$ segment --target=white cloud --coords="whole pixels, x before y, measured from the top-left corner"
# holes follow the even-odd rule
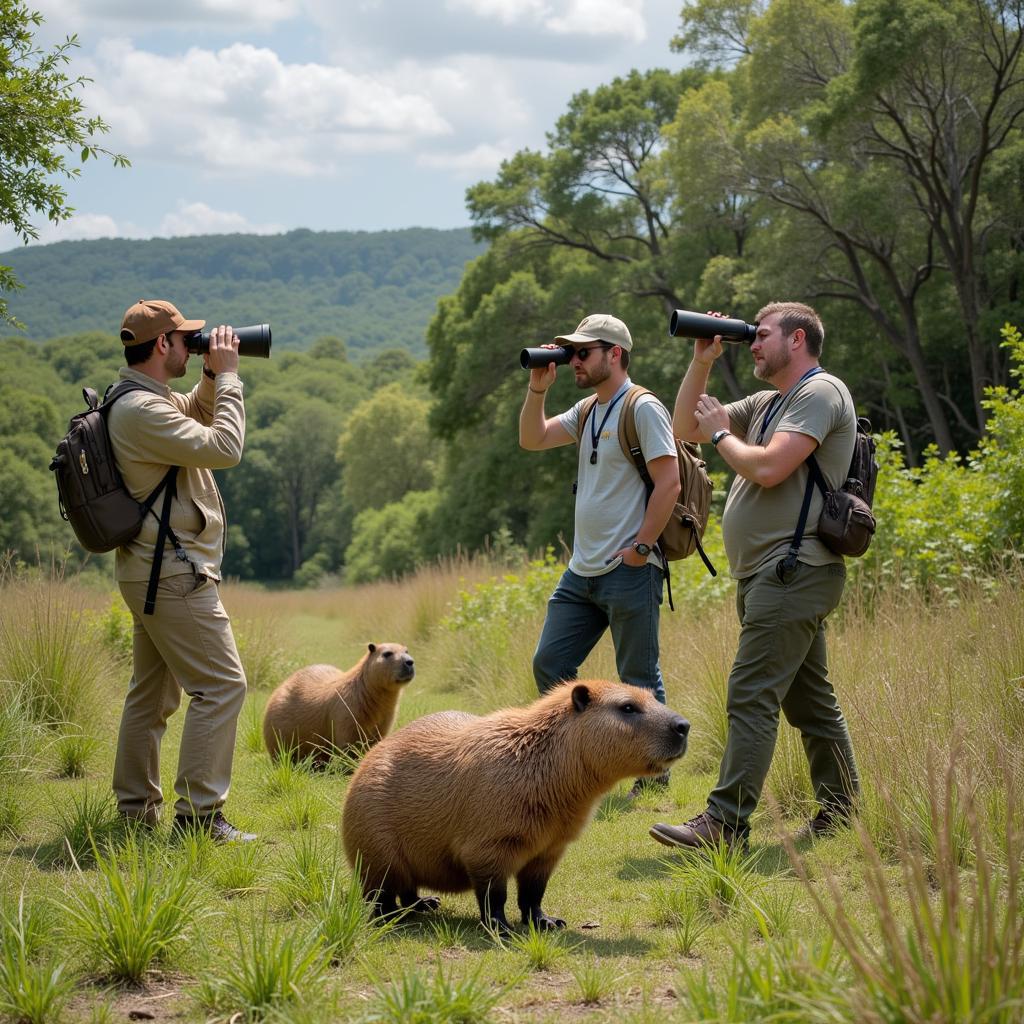
[[[267,172],[309,176],[332,172],[350,154],[411,148],[417,140],[445,135],[452,129],[429,98],[412,90],[395,88],[382,75],[354,74],[342,68],[318,64],[286,64],[271,50],[239,42],[217,51],[194,48],[175,58],[136,49],[128,40],[106,40],[97,50],[88,100],[111,125],[110,147],[125,149],[130,157],[148,155],[171,161],[183,161],[233,175]]]
[[[138,227],[130,222],[118,223],[111,215],[94,213],[76,213],[69,218],[56,224],[48,221],[36,221],[35,225],[38,232],[38,238],[29,244],[46,244],[61,241],[65,241],[119,237],[144,237]],[[0,251],[19,248],[23,243],[9,226],[3,224],[0,228]]]
[[[47,223],[37,225],[39,236],[33,244],[46,244],[63,241],[109,238],[129,238],[134,239],[215,234],[275,234],[285,232],[285,226],[274,223],[254,223],[242,214],[234,211],[212,209],[206,202],[178,200],[176,210],[164,214],[158,225],[154,223],[148,230],[131,221],[119,221],[110,215],[101,213],[79,213],[57,224]],[[0,252],[19,248],[23,244],[10,227],[0,225]]]
[[[178,203],[178,209],[164,216],[157,232],[158,236],[167,237],[197,235],[235,233],[248,234],[281,234],[285,229],[281,224],[253,224],[244,216],[238,212],[216,210],[201,202],[187,202],[183,200]]]
[[[553,3],[542,0],[445,0],[446,10],[467,12],[483,19],[499,21],[502,25],[528,24],[559,35],[608,36],[640,42],[647,38],[643,9],[644,0],[561,0]]]
[[[417,159],[417,165],[425,167],[452,170],[462,177],[471,178],[484,177],[495,173],[502,162],[514,155],[517,148],[504,140],[496,144],[482,143],[469,150],[460,152],[432,152],[422,153]]]
[[[643,9],[643,0],[570,0],[564,13],[546,19],[546,26],[560,35],[609,36],[624,38],[639,43],[645,40],[647,33]]]
[[[467,11],[479,17],[497,20],[506,25],[522,21],[540,21],[549,7],[543,0],[445,0],[445,9],[455,11]]]

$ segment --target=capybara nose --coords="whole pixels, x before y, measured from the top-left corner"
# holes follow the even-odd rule
[[[688,735],[690,728],[690,723],[685,719],[680,716],[673,721],[671,727],[673,731],[685,739]]]

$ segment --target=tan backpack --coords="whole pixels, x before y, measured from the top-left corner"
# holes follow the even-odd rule
[[[675,438],[681,489],[672,514],[656,546],[665,561],[665,574],[669,579],[668,562],[683,559],[697,551],[711,576],[716,576],[717,572],[700,544],[708,522],[713,486],[697,444]],[[618,433],[620,445],[627,458],[633,461],[645,485],[648,499],[654,488],[641,448],[635,420],[635,405],[640,396],[653,393],[639,385],[633,385],[625,396],[619,419]],[[588,397],[581,409],[578,436],[582,437],[585,423],[597,403],[597,395]],[[672,606],[670,581],[669,600]]]

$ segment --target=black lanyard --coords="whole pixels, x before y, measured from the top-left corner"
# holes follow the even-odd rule
[[[781,410],[783,397],[782,393],[777,393],[772,399],[766,411],[758,436],[756,444],[760,445],[764,437],[770,423],[775,414]],[[787,396],[804,381],[819,372],[823,372],[823,368],[819,366],[811,368],[800,378],[786,394]]]
[[[631,382],[627,380],[610,402],[598,427],[595,407],[590,423],[592,450],[589,461],[592,465],[597,463],[597,449],[600,437],[608,418],[616,404],[629,390]]]

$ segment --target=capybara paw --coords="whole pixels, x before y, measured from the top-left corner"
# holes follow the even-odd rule
[[[420,913],[435,912],[440,910],[441,902],[439,898],[435,896],[426,896],[418,898],[404,907],[411,912]]]

